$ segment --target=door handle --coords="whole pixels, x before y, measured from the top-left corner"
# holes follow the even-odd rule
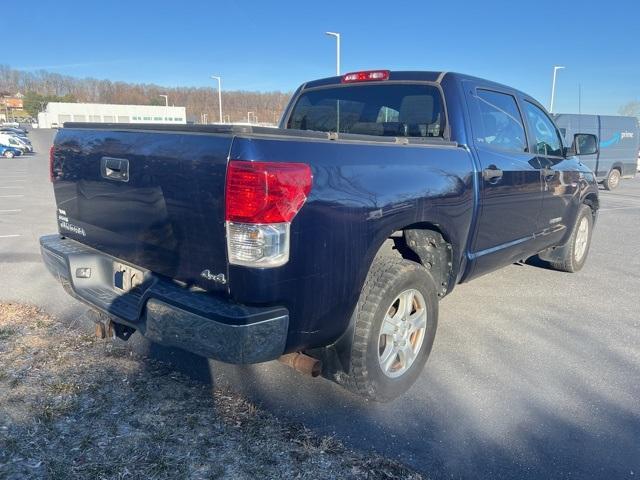
[[[490,165],[490,166],[482,171],[482,175],[484,180],[490,182],[496,182],[503,177],[503,171],[494,165]]]

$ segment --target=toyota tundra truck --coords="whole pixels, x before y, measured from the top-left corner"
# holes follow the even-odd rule
[[[523,92],[489,81],[457,73],[374,70],[306,82],[294,92],[277,128],[225,125],[172,125],[67,123],[58,131],[50,156],[50,174],[55,194],[58,233],[40,238],[43,261],[69,294],[90,306],[118,337],[126,339],[136,331],[155,342],[228,363],[247,364],[289,357],[301,370],[322,361],[322,371],[366,398],[386,402],[405,392],[418,377],[432,349],[438,321],[438,304],[457,284],[536,255],[554,269],[576,273],[585,263],[599,206],[597,183],[593,173],[577,156],[598,153],[598,141],[595,135],[575,133],[571,145],[564,145],[559,130],[541,104]]]

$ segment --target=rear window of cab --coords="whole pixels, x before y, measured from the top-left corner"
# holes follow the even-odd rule
[[[443,137],[445,124],[444,107],[440,90],[436,86],[419,84],[386,84],[365,84],[314,89],[302,93],[295,104],[287,123],[287,129],[293,129],[381,136],[410,137]]]

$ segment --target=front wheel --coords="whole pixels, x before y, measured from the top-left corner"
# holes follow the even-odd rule
[[[381,257],[374,261],[364,286],[355,313],[355,334],[351,354],[351,375],[357,392],[367,398],[376,401],[390,401],[405,392],[416,381],[426,362],[432,347],[437,327],[438,311],[438,299],[435,283],[428,271],[417,263],[397,258]]]
[[[607,190],[612,190],[618,187],[621,179],[621,174],[619,170],[614,168],[610,170],[610,171],[603,183],[604,188]]]
[[[9,151],[5,151],[4,153],[4,157],[9,159],[14,158],[14,156],[13,152]]]
[[[581,205],[578,216],[569,241],[568,246],[564,251],[563,257],[557,261],[550,261],[551,265],[554,269],[573,273],[579,271],[583,267],[586,260],[590,245],[592,235],[593,219],[592,209],[586,205]]]

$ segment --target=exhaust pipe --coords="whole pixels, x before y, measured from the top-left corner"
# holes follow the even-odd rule
[[[279,359],[279,361],[287,365],[304,374],[309,375],[312,377],[316,377],[320,375],[322,370],[322,362],[317,359],[299,352],[282,355]]]

